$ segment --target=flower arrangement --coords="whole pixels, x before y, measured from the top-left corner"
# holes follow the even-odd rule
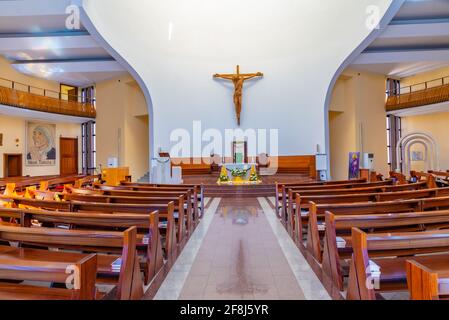
[[[238,177],[242,178],[246,176],[249,170],[247,168],[246,170],[241,168],[236,168],[231,170],[231,175],[234,177]]]
[[[254,182],[258,182],[259,180],[259,178],[256,170],[254,166],[252,166],[251,169],[250,174],[249,181]]]
[[[230,179],[229,179],[226,168],[223,166],[221,170],[219,178],[219,182],[229,182]]]

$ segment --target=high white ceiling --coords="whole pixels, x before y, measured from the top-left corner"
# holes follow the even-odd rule
[[[71,4],[70,0],[17,0],[13,1],[0,1],[0,53],[12,62],[12,66],[21,72],[42,78],[77,86],[87,86],[97,82],[109,79],[125,73],[125,69],[108,54],[88,33],[82,25],[76,30],[67,30],[66,21],[70,16],[66,12],[67,7]]]
[[[384,74],[396,78],[401,78],[449,66],[449,0],[408,0],[387,28],[360,56],[351,66],[357,69]]]
[[[18,70],[35,76],[79,86],[86,86],[126,72],[117,62],[111,63],[111,57],[108,52],[95,42],[82,25],[79,30],[69,30],[65,27],[67,18],[66,8],[71,4],[71,0],[2,0],[0,4],[0,54],[13,62],[13,66]],[[369,46],[353,64],[354,68],[383,74],[397,78],[401,78],[443,67],[449,66],[449,0],[407,0],[386,31]],[[60,68],[54,69],[54,62],[64,62],[64,67],[68,67],[71,61],[78,70]],[[98,65],[104,68],[84,72],[94,62],[106,62]],[[47,70],[58,70],[51,72]]]

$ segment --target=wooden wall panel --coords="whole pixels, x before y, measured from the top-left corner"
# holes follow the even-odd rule
[[[278,173],[295,174],[307,174],[310,178],[315,179],[317,175],[316,172],[316,159],[315,155],[297,155],[293,156],[287,156],[271,157],[269,158],[270,164],[270,168],[273,168],[277,162],[278,169]],[[172,166],[180,166],[183,171],[183,175],[191,175],[208,174],[212,173],[212,164],[206,163],[199,158],[172,158]],[[233,163],[232,158],[225,158],[226,163]],[[256,160],[249,156],[249,163]]]

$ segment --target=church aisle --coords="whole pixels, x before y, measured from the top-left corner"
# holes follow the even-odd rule
[[[279,226],[283,228],[274,215],[274,211],[269,206],[265,199],[248,198],[246,199],[222,199],[198,251],[191,267],[182,261],[178,261],[157,294],[155,299],[175,299],[188,300],[268,300],[289,299],[293,300],[312,299],[328,299],[329,297],[299,251],[288,246],[288,242],[281,230],[276,230]],[[187,274],[184,278],[180,277],[178,283],[171,275],[182,270]],[[210,218],[206,217],[206,224]],[[209,209],[208,214],[213,214]]]

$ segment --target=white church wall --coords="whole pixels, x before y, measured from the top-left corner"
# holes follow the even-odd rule
[[[279,129],[279,155],[315,154],[317,144],[325,151],[326,137],[325,120],[327,116],[325,101],[329,86],[337,70],[348,57],[373,31],[369,25],[377,14],[381,19],[392,3],[403,2],[390,0],[328,0],[324,1],[308,0],[230,0],[226,1],[210,0],[123,1],[119,0],[83,0],[83,7],[92,25],[85,23],[95,36],[95,31],[113,48],[115,57],[124,59],[134,70],[148,91],[148,100],[154,150],[162,149],[169,150],[174,143],[169,141],[171,132],[179,128],[185,129],[192,135],[192,121],[201,120],[203,130],[215,128],[222,132],[237,127],[232,97],[233,91],[231,84],[212,79],[214,73],[233,73],[237,64],[241,66],[242,72],[264,72],[264,78],[246,83],[244,91],[241,129]]]

